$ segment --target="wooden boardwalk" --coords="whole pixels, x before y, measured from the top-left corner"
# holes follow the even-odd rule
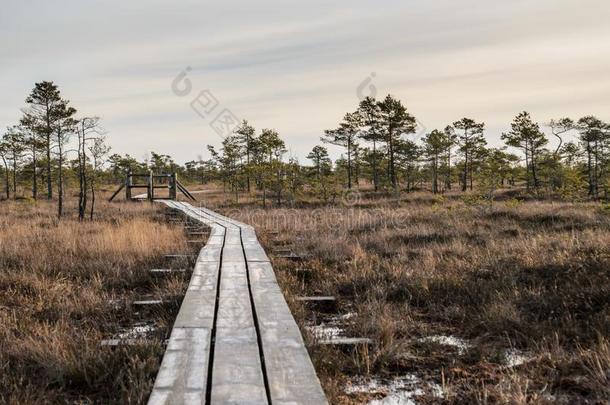
[[[163,201],[166,205],[211,228],[209,240],[198,256],[193,274],[171,334],[163,360],[149,401],[150,405],[169,404],[326,404],[327,402],[298,328],[277,283],[271,264],[252,227],[203,208],[196,208],[187,203],[175,201]]]

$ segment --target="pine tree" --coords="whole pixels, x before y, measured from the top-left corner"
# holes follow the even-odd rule
[[[558,155],[561,149],[563,144],[563,140],[562,135],[576,128],[576,125],[572,119],[568,118],[563,118],[556,120],[551,120],[548,126],[551,128],[552,133],[559,141],[554,154]]]
[[[329,130],[325,130],[325,136],[321,138],[322,141],[345,148],[347,153],[347,188],[352,189],[353,168],[354,164],[353,163],[355,151],[358,147],[357,140],[360,128],[360,116],[355,113],[347,113],[337,129]]]
[[[610,148],[610,135],[607,127],[609,126],[596,117],[592,116],[586,116],[578,120],[578,129],[580,133],[580,139],[584,147],[587,159],[588,194],[593,197],[598,197],[600,180],[604,177],[605,171],[609,158],[607,153]]]
[[[218,164],[223,182],[223,188],[226,193],[226,187],[229,186],[231,192],[235,193],[235,199],[237,203],[239,200],[239,192],[242,186],[242,180],[241,176],[242,172],[241,167],[241,149],[239,141],[237,137],[233,135],[226,137],[223,141],[220,153],[215,150],[214,147],[208,145],[208,149]]]
[[[462,119],[453,123],[453,127],[460,131],[457,138],[458,140],[459,150],[463,157],[462,191],[466,191],[469,181],[470,183],[470,190],[473,190],[473,176],[475,157],[477,150],[486,145],[486,141],[483,135],[485,126],[484,123],[478,123],[472,119],[468,118],[462,118]]]
[[[453,148],[456,144],[457,140],[457,136],[453,127],[451,126],[446,126],[443,132],[444,136],[445,154],[445,167],[446,165],[445,174],[445,188],[450,191],[452,187],[452,152]]]
[[[262,165],[261,180],[263,191],[263,206],[266,206],[266,192],[269,187],[275,188],[276,193],[276,200],[281,206],[281,194],[283,187],[283,165],[282,158],[286,151],[285,143],[280,137],[277,131],[270,129],[263,129],[258,138],[257,147],[261,155],[265,157]]]
[[[381,111],[379,103],[373,98],[368,97],[360,102],[358,110],[360,117],[361,128],[360,137],[364,140],[371,143],[372,148],[367,155],[367,159],[371,164],[374,190],[378,191],[380,182],[379,175],[379,167],[382,157],[378,150],[378,146],[383,140],[380,118],[381,118]]]
[[[251,168],[251,158],[254,152],[256,145],[255,129],[253,126],[249,125],[247,120],[243,120],[241,124],[234,132],[245,156],[246,160],[245,164],[244,169],[246,176],[246,182],[247,192],[250,193],[251,191],[251,180],[250,176]]]
[[[532,185],[536,190],[539,186],[539,177],[537,172],[539,156],[548,141],[544,134],[541,131],[538,124],[532,121],[529,113],[525,111],[517,115],[511,125],[511,131],[502,135],[502,139],[510,146],[523,149],[525,155],[527,178],[527,184],[528,190]]]
[[[23,155],[26,148],[26,140],[24,132],[22,128],[18,126],[7,127],[7,130],[1,140],[2,148],[5,152],[5,155],[7,162],[5,162],[5,167],[7,171],[7,179],[9,175],[8,172],[9,171],[7,163],[10,162],[11,168],[11,178],[13,193],[13,198],[15,199],[17,195],[17,171],[22,162]],[[7,198],[9,198],[9,193],[7,190]],[[8,180],[7,182],[7,188],[8,186]]]
[[[93,138],[93,144],[89,147],[92,163],[92,171],[89,182],[89,186],[91,194],[91,200],[89,216],[91,222],[94,218],[95,203],[96,201],[95,186],[106,157],[110,151],[110,147],[106,145],[104,136],[101,135]]]
[[[38,171],[39,157],[40,153],[43,153],[45,146],[45,141],[43,137],[41,137],[37,130],[36,122],[33,117],[26,113],[20,120],[20,126],[24,129],[26,146],[31,159],[32,185],[32,198],[37,201],[38,195]]]
[[[320,145],[316,145],[307,156],[314,164],[314,169],[317,177],[319,178],[323,175],[325,170],[330,166],[331,162],[329,157],[327,148]]]
[[[10,172],[8,160],[9,153],[8,146],[4,142],[0,141],[0,159],[2,159],[3,164],[5,195],[6,199],[10,199]]]
[[[409,193],[415,185],[415,176],[417,173],[417,163],[421,156],[421,148],[413,141],[401,139],[396,139],[394,145],[396,166],[404,171],[405,177],[406,188]]]
[[[439,192],[438,181],[438,175],[440,163],[447,148],[447,139],[445,133],[438,130],[434,130],[426,135],[421,139],[424,143],[423,150],[426,159],[429,163],[432,171],[432,191],[435,195]]]
[[[53,195],[52,182],[52,160],[51,156],[53,145],[53,137],[56,126],[56,122],[60,117],[59,111],[65,106],[65,102],[61,97],[59,89],[53,82],[44,81],[36,84],[30,95],[25,99],[28,106],[25,112],[25,118],[32,126],[31,128],[43,139],[46,156],[46,171],[47,193],[47,199],[51,200]]]
[[[417,126],[415,118],[407,112],[407,110],[400,100],[396,99],[389,94],[383,101],[379,102],[380,115],[379,119],[382,138],[386,145],[388,157],[388,164],[387,173],[394,191],[398,192],[398,184],[396,168],[396,157],[397,147],[403,135],[415,132]]]
[[[53,110],[51,115],[53,124],[53,130],[55,142],[58,169],[57,173],[58,185],[58,216],[60,219],[63,215],[64,192],[64,164],[66,157],[66,144],[70,141],[70,136],[76,132],[77,121],[73,118],[76,113],[76,109],[68,105],[69,101],[62,100]]]

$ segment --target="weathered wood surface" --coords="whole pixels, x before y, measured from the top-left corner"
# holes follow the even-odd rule
[[[173,329],[150,399],[148,404],[327,404],[327,402],[297,326],[278,285],[271,264],[252,227],[203,208],[197,208],[185,203],[174,201],[163,201],[166,205],[211,228],[209,239],[198,255],[193,274]]]

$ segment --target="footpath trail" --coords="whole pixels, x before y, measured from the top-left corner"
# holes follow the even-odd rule
[[[296,323],[279,287],[271,264],[252,227],[204,208],[197,208],[183,202],[164,200],[164,204],[211,228],[209,240],[198,256],[190,283],[174,325],[148,404],[328,404]]]

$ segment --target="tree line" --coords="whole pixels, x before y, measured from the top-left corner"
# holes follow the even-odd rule
[[[103,169],[106,157],[110,149],[106,144],[104,133],[100,126],[98,117],[78,116],[77,111],[67,99],[63,98],[57,85],[50,81],[43,81],[36,84],[26,99],[21,118],[18,123],[7,128],[0,138],[0,158],[2,162],[5,182],[4,191],[6,199],[17,198],[18,183],[27,183],[31,188],[31,199],[38,200],[42,191],[48,201],[52,199],[56,193],[58,218],[63,216],[67,177],[76,177],[79,186],[78,203],[78,215],[81,220],[87,216],[92,220],[94,215],[96,183]],[[43,187],[44,191],[38,188]]]
[[[367,181],[376,192],[395,193],[427,188],[433,193],[444,193],[457,187],[464,192],[480,188],[488,195],[503,186],[522,184],[531,193],[539,196],[552,193],[575,199],[584,192],[591,198],[608,198],[610,186],[610,125],[593,116],[588,116],[575,120],[568,118],[552,120],[546,125],[559,143],[554,150],[548,149],[549,141],[541,127],[525,110],[515,117],[509,130],[500,137],[506,145],[498,148],[489,147],[485,135],[485,124],[466,116],[440,129],[433,129],[416,140],[412,139],[418,128],[417,121],[400,100],[388,94],[382,101],[370,97],[361,101],[354,111],[346,113],[336,127],[325,131],[318,144],[306,156],[312,165],[302,167],[295,158],[282,159],[286,152],[285,143],[274,129],[264,129],[257,135],[255,129],[245,120],[232,136],[227,137],[218,151],[209,145],[213,158],[205,163],[208,177],[218,179],[238,198],[240,192],[251,192],[253,183],[261,192],[263,205],[272,194],[279,205],[286,199],[292,199],[306,187],[325,201],[333,200],[344,188],[349,190]],[[343,148],[343,154],[333,163],[330,159],[326,143]]]
[[[500,186],[523,186],[534,195],[556,194],[569,198],[609,198],[610,180],[610,125],[591,115],[579,119],[561,118],[545,123],[551,136],[557,140],[557,146],[550,151],[548,136],[525,110],[515,117],[508,131],[501,136],[506,146],[493,148],[488,145],[485,135],[485,124],[466,116],[444,127],[419,134],[417,121],[400,100],[390,95],[381,100],[369,97],[362,100],[353,111],[346,113],[335,127],[324,131],[318,144],[307,154],[307,164],[301,164],[295,157],[287,156],[286,143],[275,129],[266,128],[258,131],[246,120],[217,147],[208,145],[207,149],[211,157],[178,164],[169,155],[152,152],[146,160],[140,161],[128,155],[110,154],[98,117],[78,117],[76,110],[61,94],[53,82],[39,82],[27,97],[22,117],[17,125],[7,128],[0,141],[1,172],[4,176],[4,194],[7,199],[16,197],[19,183],[30,187],[33,200],[40,198],[40,187],[44,187],[47,200],[57,196],[58,215],[62,217],[66,178],[79,184],[79,218],[93,217],[96,184],[122,181],[128,172],[152,171],[158,174],[177,172],[184,181],[203,183],[214,181],[222,183],[224,190],[238,200],[241,194],[257,191],[263,206],[295,201],[305,191],[325,202],[333,202],[342,192],[368,184],[377,193],[395,193],[426,189],[436,194],[458,189],[464,192],[478,190],[490,197]],[[339,146],[344,152],[334,162],[330,159],[327,145]]]

